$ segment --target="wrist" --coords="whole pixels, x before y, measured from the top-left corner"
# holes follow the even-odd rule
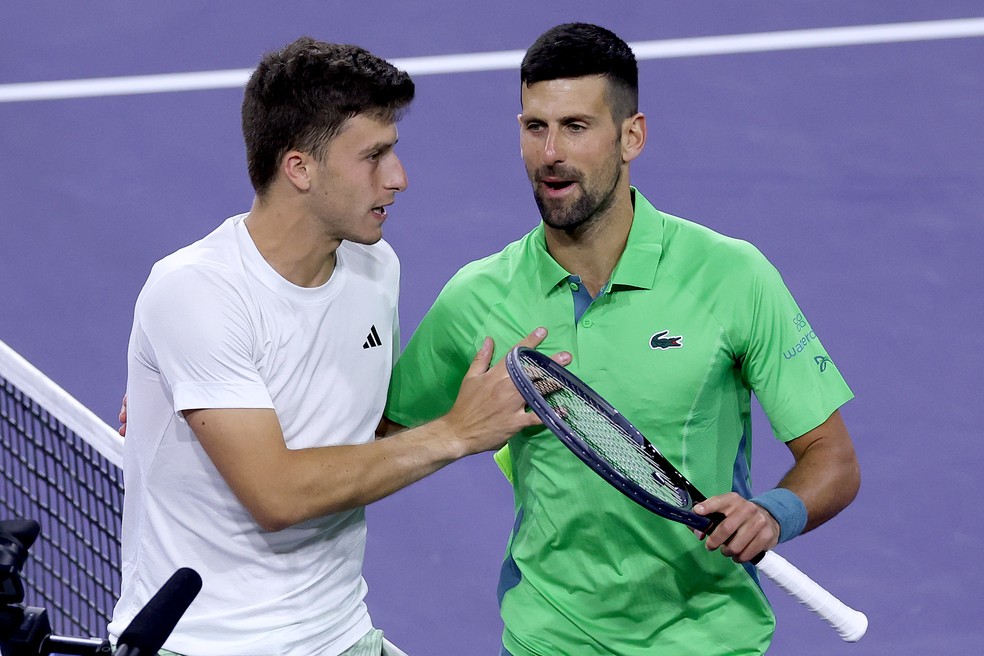
[[[461,436],[460,431],[454,422],[445,416],[434,420],[428,425],[432,430],[438,445],[437,449],[443,459],[452,462],[471,454],[468,448],[468,441]]]
[[[802,500],[793,492],[785,488],[780,487],[768,491],[749,500],[765,509],[778,523],[780,530],[778,541],[782,543],[792,539],[802,533],[805,528],[808,517],[808,511]]]

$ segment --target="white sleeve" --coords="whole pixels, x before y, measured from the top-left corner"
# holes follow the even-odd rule
[[[171,391],[175,411],[205,408],[273,408],[272,399],[256,364],[254,328],[246,300],[221,270],[185,267],[163,273],[148,283],[138,299],[135,318],[137,356],[159,372]]]

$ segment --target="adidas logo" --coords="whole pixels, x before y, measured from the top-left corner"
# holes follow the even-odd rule
[[[375,326],[372,325],[371,329],[362,347],[363,349],[367,349],[375,347],[381,346],[382,343],[379,336]]]

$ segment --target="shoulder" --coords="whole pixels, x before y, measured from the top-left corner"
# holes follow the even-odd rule
[[[235,235],[234,225],[231,218],[203,238],[166,256],[154,264],[138,299],[138,306],[153,299],[177,301],[212,296],[220,290],[231,290],[242,284],[243,272]]]
[[[678,255],[687,256],[700,253],[724,257],[731,261],[740,261],[757,259],[763,257],[758,249],[748,241],[727,235],[688,219],[661,212],[665,222],[667,241]]]
[[[729,236],[692,221],[662,212],[665,223],[664,258],[667,265],[681,275],[705,277],[716,283],[737,282],[749,283],[764,276],[771,277],[776,273],[774,266],[756,246],[745,240]]]
[[[163,273],[182,268],[199,266],[200,267],[227,268],[239,260],[239,247],[236,234],[236,226],[243,215],[228,219],[218,226],[211,232],[200,239],[164,257],[154,265],[153,271]]]
[[[461,301],[482,299],[487,301],[489,296],[508,294],[520,278],[525,279],[534,267],[535,259],[530,257],[537,251],[536,241],[539,231],[535,230],[517,240],[510,243],[498,252],[468,263],[460,268],[449,280],[439,296]],[[522,284],[529,285],[529,280]]]

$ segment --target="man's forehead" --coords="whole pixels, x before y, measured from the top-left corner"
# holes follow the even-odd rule
[[[523,113],[547,111],[552,114],[581,113],[600,113],[607,108],[607,99],[605,93],[607,89],[607,81],[602,75],[571,78],[561,78],[537,82],[531,85],[522,85],[521,96]]]
[[[336,140],[345,137],[358,140],[365,139],[394,140],[398,137],[397,125],[395,121],[378,117],[371,114],[361,113],[346,119],[341,125],[335,136]]]

